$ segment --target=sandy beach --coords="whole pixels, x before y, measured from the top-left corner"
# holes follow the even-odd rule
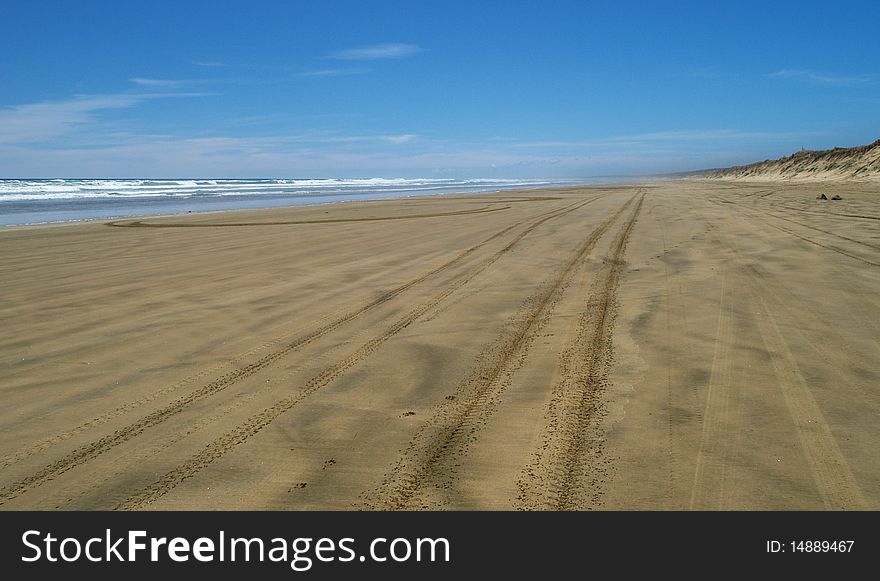
[[[0,510],[306,509],[587,509],[880,509],[880,391],[880,206],[877,185],[756,183],[685,180],[630,186],[598,186],[394,200],[17,228],[0,231],[0,435]],[[842,196],[840,201],[816,201],[819,191]]]

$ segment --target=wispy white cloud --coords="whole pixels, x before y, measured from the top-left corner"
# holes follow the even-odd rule
[[[571,160],[556,157],[513,155],[490,150],[461,149],[454,151],[401,151],[391,143],[389,148],[381,148],[372,143],[367,147],[354,149],[326,147],[278,138],[148,136],[133,134],[127,137],[119,135],[115,144],[95,147],[73,146],[41,150],[40,155],[33,155],[33,150],[21,147],[0,148],[0,175],[63,175],[67,176],[98,175],[112,177],[134,173],[145,176],[191,175],[195,173],[205,176],[270,176],[385,175],[399,174],[424,175],[433,168],[448,167],[478,175],[494,171],[507,171],[513,168],[527,168],[526,173],[541,172],[542,167],[556,166]],[[389,142],[382,136],[375,136],[374,140]]]
[[[216,61],[209,61],[191,60],[190,63],[191,64],[202,67],[219,68],[229,66],[225,63]]]
[[[399,58],[413,55],[425,50],[414,44],[392,43],[384,43],[369,46],[353,48],[333,52],[328,55],[328,58],[344,60],[370,60]]]
[[[383,139],[391,143],[396,144],[402,144],[411,142],[417,139],[419,137],[414,134],[403,134],[401,135],[395,135],[383,136]]]
[[[550,139],[518,142],[511,144],[512,147],[532,148],[607,148],[636,145],[646,145],[655,146],[665,144],[675,145],[698,144],[710,142],[718,142],[791,139],[805,137],[804,133],[760,131],[743,131],[739,129],[697,129],[685,131],[657,131],[650,133],[639,133],[627,135],[620,135],[580,141]]]
[[[584,147],[598,145],[599,141],[576,141],[554,140],[538,140],[534,141],[527,141],[511,143],[510,146],[518,148],[545,148],[568,147]],[[492,141],[498,141],[497,139]]]
[[[213,95],[211,93],[153,93],[141,94],[79,95],[67,100],[42,102],[10,106],[0,109],[0,143],[22,143],[43,141],[57,137],[96,120],[98,113],[102,111],[135,107],[142,102],[153,99],[177,97],[197,97]]]
[[[90,121],[95,113],[102,110],[130,108],[143,101],[144,97],[136,95],[92,95],[76,97],[65,101],[45,102],[12,106],[0,109],[0,143],[11,143],[38,141],[51,138],[69,131],[75,126]]]
[[[371,69],[365,68],[349,68],[345,69],[327,69],[308,71],[300,73],[300,76],[307,77],[333,77],[342,76],[359,75],[369,73]]]
[[[241,80],[228,78],[222,79],[207,78],[195,79],[162,79],[138,77],[130,77],[128,81],[145,89],[165,89],[174,92],[174,95],[185,95],[179,91],[174,91],[176,89],[182,89],[186,87],[225,84],[231,83],[236,84],[241,83]],[[152,96],[156,93],[150,93]]]
[[[24,144],[5,146],[0,143],[0,175],[62,176],[75,177],[94,175],[114,177],[137,174],[147,177],[166,177],[170,175],[194,175],[224,177],[325,177],[329,175],[424,176],[436,171],[458,176],[491,177],[529,177],[647,174],[719,166],[744,153],[725,149],[725,145],[699,148],[682,155],[680,151],[647,144],[642,148],[625,145],[594,150],[532,151],[499,148],[488,144],[434,143],[428,139],[404,148],[394,142],[392,134],[356,135],[305,134],[264,137],[220,136],[204,137],[115,133],[111,140],[101,138],[96,142],[79,140],[61,145],[35,148]]]
[[[806,69],[782,69],[768,75],[774,78],[802,80],[815,83],[835,86],[850,87],[866,85],[877,81],[877,75],[871,74],[844,75],[832,73],[822,72]]]
[[[149,87],[170,88],[179,87],[188,83],[188,81],[182,80],[161,79],[157,79],[137,77],[133,77],[129,79],[130,82],[140,86]]]
[[[589,140],[541,140],[517,142],[511,145],[518,148],[602,148],[606,149],[625,146],[642,145],[648,145],[655,147],[661,145],[673,145],[696,144],[711,142],[722,142],[756,140],[772,140],[787,139],[803,137],[804,133],[743,131],[735,129],[707,129],[703,130],[666,131],[614,136]]]
[[[344,135],[327,132],[313,132],[296,135],[286,135],[273,138],[277,143],[333,144],[376,143],[383,142],[398,145],[413,142],[420,136],[413,134]]]
[[[395,147],[418,140],[418,135],[409,133],[342,134],[336,131],[318,130],[309,132],[252,138],[220,136],[198,138],[190,136],[166,137],[120,132],[117,124],[107,124],[104,113],[112,110],[131,109],[147,101],[166,98],[178,98],[211,96],[215,93],[175,92],[161,92],[74,96],[69,99],[17,105],[0,108],[0,144],[7,152],[9,148],[22,147],[45,153],[55,150],[74,150],[81,147],[91,150],[131,151],[142,145],[148,148],[160,138],[166,147],[169,140],[187,143],[203,152],[210,151],[215,153],[236,148],[249,152],[273,152],[317,148],[330,152],[335,145],[349,149],[360,144],[366,149],[381,149],[382,144]],[[277,115],[261,115],[239,118],[229,126],[261,125],[282,121],[286,117]],[[308,116],[301,119],[320,119],[352,116],[341,114]]]
[[[803,133],[746,131],[728,128],[724,129],[691,130],[654,132],[613,137],[606,140],[612,142],[656,142],[660,141],[673,142],[714,141],[760,139],[784,139],[803,136]]]

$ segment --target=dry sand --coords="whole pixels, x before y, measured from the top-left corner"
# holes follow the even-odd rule
[[[880,509],[880,197],[876,186],[752,184],[686,181],[631,187],[597,187],[416,199],[257,211],[15,229],[0,232],[0,398],[0,509]],[[841,201],[816,201],[818,190],[843,196]]]

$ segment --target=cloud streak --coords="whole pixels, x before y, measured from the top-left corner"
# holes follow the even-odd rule
[[[336,51],[329,54],[327,58],[342,60],[368,60],[391,59],[406,57],[422,52],[424,50],[417,45],[400,43],[385,43]]]
[[[104,110],[130,108],[143,101],[145,97],[137,95],[92,95],[76,97],[65,101],[47,102],[11,106],[0,110],[0,143],[15,143],[39,141],[52,138],[72,130],[75,126],[83,124],[92,120],[96,112]]]
[[[874,83],[877,79],[877,75],[871,74],[843,75],[832,73],[820,72],[807,69],[782,69],[768,75],[773,78],[798,80],[831,86],[850,87],[862,86],[868,84]]]
[[[147,100],[174,97],[193,97],[210,96],[212,93],[154,93],[148,94],[81,95],[62,101],[51,101],[11,106],[0,109],[0,142],[5,144],[38,142],[48,140],[73,131],[78,127],[94,122],[101,111],[131,108]]]
[[[228,66],[226,63],[214,61],[208,61],[190,60],[190,64],[197,66],[203,67],[214,68],[220,68]]]
[[[608,138],[609,142],[649,142],[666,141],[681,142],[704,141],[742,140],[757,139],[784,139],[803,136],[799,133],[743,131],[736,129],[710,129],[702,130],[666,131],[637,134]]]
[[[722,144],[688,150],[684,156],[678,149],[661,147],[648,141],[643,148],[623,142],[593,150],[533,151],[500,148],[485,144],[454,144],[425,141],[410,145],[417,137],[410,134],[349,135],[322,133],[260,137],[228,136],[195,137],[191,136],[128,134],[118,133],[100,143],[69,143],[37,148],[22,144],[7,146],[0,144],[0,175],[13,175],[81,177],[91,175],[122,177],[136,174],[146,177],[166,177],[170,175],[198,175],[202,177],[250,177],[405,176],[422,177],[436,173],[458,176],[491,177],[535,177],[639,174],[644,175],[718,166],[740,159],[744,162],[754,157]]]
[[[383,136],[383,139],[393,144],[402,144],[409,143],[417,139],[419,136],[412,134],[404,134],[398,135]]]
[[[156,79],[137,77],[131,77],[129,81],[140,86],[154,88],[170,88],[179,87],[188,83],[188,81],[180,80],[160,79]]]
[[[692,143],[721,142],[755,140],[770,140],[789,139],[803,137],[804,133],[766,132],[745,131],[734,129],[708,129],[704,130],[664,131],[607,137],[593,140],[540,140],[514,143],[511,147],[524,148],[608,148],[637,145],[648,145],[655,146],[665,144],[682,145]]]
[[[316,70],[303,72],[298,76],[307,77],[331,77],[346,76],[366,74],[370,72],[370,69],[366,68],[349,68],[345,69],[330,69]]]
[[[272,139],[276,143],[294,143],[317,144],[336,144],[359,143],[379,143],[383,142],[398,145],[410,143],[418,139],[419,136],[415,134],[393,134],[371,135],[340,135],[316,133],[309,134],[280,136]]]

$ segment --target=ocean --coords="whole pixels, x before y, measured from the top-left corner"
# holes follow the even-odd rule
[[[0,227],[20,225],[195,212],[277,207],[440,194],[495,191],[588,183],[584,180],[435,179],[389,179],[385,178],[331,179],[0,179]]]

